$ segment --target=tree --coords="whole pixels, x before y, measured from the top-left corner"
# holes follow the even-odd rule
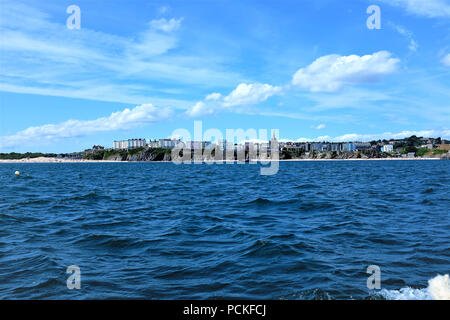
[[[412,146],[406,146],[404,149],[404,153],[416,153],[418,149],[416,147]]]

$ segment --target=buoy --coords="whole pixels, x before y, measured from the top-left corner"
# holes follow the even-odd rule
[[[20,172],[19,171],[15,171],[15,175],[18,176],[20,175]]]

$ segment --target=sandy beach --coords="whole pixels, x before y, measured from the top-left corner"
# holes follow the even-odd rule
[[[0,163],[109,163],[124,162],[128,162],[126,161],[95,160],[87,160],[83,159],[77,160],[64,159],[48,157],[36,157],[38,158],[33,158],[15,159],[17,160],[9,159],[0,159]]]

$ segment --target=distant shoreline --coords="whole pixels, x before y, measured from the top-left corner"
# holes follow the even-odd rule
[[[0,160],[0,163],[11,164],[39,163],[170,163],[174,161],[127,161],[105,160],[87,160],[85,159],[75,160],[51,158],[38,157],[40,158],[29,158],[13,160]],[[405,160],[409,161],[414,160],[441,160],[441,158],[425,158],[418,157],[414,158],[362,158],[340,159],[279,159],[271,160],[273,159],[263,160],[250,160],[250,163],[261,162],[268,162],[272,161],[283,162],[303,162],[326,161],[374,161]],[[227,162],[238,162],[235,160],[226,160],[220,161],[210,160],[200,161],[204,163]],[[188,163],[195,163],[193,161]]]

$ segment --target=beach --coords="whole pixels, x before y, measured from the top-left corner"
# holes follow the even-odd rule
[[[35,158],[13,159],[0,159],[0,163],[106,163],[127,162],[125,161],[103,160],[93,160],[81,159],[77,160],[73,159],[69,159],[46,157],[39,157]]]

